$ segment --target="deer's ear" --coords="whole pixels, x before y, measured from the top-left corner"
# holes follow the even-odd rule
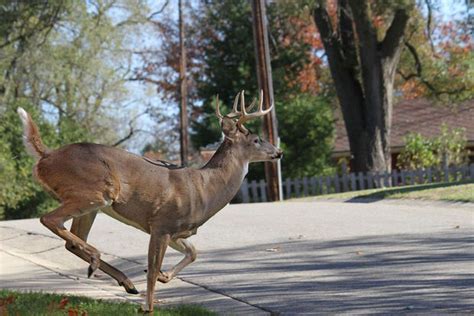
[[[236,123],[234,120],[226,117],[224,117],[221,122],[221,127],[223,132],[227,137],[231,137],[231,138],[237,134],[238,130]]]

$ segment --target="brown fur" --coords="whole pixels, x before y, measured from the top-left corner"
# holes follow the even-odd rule
[[[138,293],[132,283],[122,272],[100,259],[100,252],[85,241],[98,210],[150,234],[150,242],[149,246],[146,309],[153,310],[153,294],[156,281],[168,282],[187,265],[196,259],[196,252],[192,244],[185,239],[196,233],[197,229],[227,204],[237,192],[247,171],[249,162],[274,160],[281,157],[281,151],[269,143],[259,139],[257,135],[242,132],[237,128],[234,120],[227,117],[221,119],[226,138],[210,161],[201,169],[184,168],[172,169],[152,164],[141,157],[120,149],[97,144],[85,143],[70,144],[55,150],[48,150],[42,142],[37,127],[26,112],[19,109],[19,113],[25,127],[25,143],[39,159],[35,167],[35,176],[43,187],[50,192],[61,202],[61,206],[41,218],[41,222],[53,232],[65,240],[67,249],[90,263],[89,275],[98,268],[115,278],[129,293]],[[186,255],[180,262],[167,272],[160,271],[164,253],[168,245]],[[65,229],[63,223],[72,218],[71,232]]]

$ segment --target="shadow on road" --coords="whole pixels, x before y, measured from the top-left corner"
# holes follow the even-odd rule
[[[441,236],[419,235],[415,234],[405,235],[371,236],[361,238],[326,241],[304,240],[304,236],[283,242],[203,252],[199,254],[198,260],[181,273],[181,279],[270,310],[286,314],[315,313],[352,313],[464,312],[474,311],[474,303],[473,247],[474,238],[461,229],[454,229]],[[109,262],[119,268],[136,281],[145,279],[146,256],[113,259]],[[33,280],[24,280],[20,287],[34,289],[37,284],[43,285],[49,281],[39,275]],[[172,281],[166,288],[167,295],[180,296],[181,289],[173,287]],[[168,253],[167,267],[182,257],[175,253]],[[71,275],[86,272],[82,269],[69,271]],[[115,283],[107,277],[99,282]]]

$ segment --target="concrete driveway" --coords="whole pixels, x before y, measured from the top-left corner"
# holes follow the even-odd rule
[[[191,239],[199,251],[197,261],[185,269],[177,279],[165,285],[158,284],[156,296],[164,306],[184,303],[201,304],[222,314],[248,315],[273,313],[286,315],[307,314],[419,314],[474,313],[474,205],[420,202],[392,202],[354,203],[315,201],[232,205],[228,206],[201,228]],[[101,214],[96,219],[89,241],[103,252],[103,259],[116,266],[130,276],[142,295],[128,295],[110,278],[99,271],[91,280],[86,278],[87,264],[64,249],[63,242],[44,228],[37,219],[0,222],[0,288],[40,290],[71,293],[101,298],[142,302],[146,286],[145,275],[148,235]],[[169,249],[165,261],[165,268],[178,261],[182,256]]]

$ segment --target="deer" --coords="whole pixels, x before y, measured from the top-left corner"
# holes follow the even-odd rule
[[[147,279],[144,312],[152,312],[154,307],[154,292],[157,281],[164,283],[171,281],[183,268],[196,260],[197,254],[196,248],[187,238],[195,234],[197,229],[228,204],[238,191],[248,171],[249,162],[276,161],[282,157],[283,151],[249,131],[243,124],[247,121],[267,115],[273,109],[273,105],[263,110],[263,92],[259,91],[258,110],[251,112],[258,100],[246,106],[243,92],[236,94],[231,112],[225,115],[221,115],[219,100],[216,96],[215,112],[224,137],[216,152],[206,164],[200,168],[182,167],[178,168],[157,164],[150,160],[122,149],[94,143],[73,143],[53,150],[46,147],[42,140],[37,125],[23,108],[16,109],[23,125],[23,140],[28,153],[36,159],[33,169],[33,176],[43,189],[59,202],[59,207],[40,217],[40,222],[53,233],[65,240],[65,248],[89,264],[88,278],[98,269],[114,278],[129,294],[139,294],[134,285],[124,273],[101,259],[99,250],[86,241],[98,210],[149,235]],[[168,246],[183,254],[183,258],[167,272],[161,270],[162,262]],[[63,224],[72,219],[70,231]]]

